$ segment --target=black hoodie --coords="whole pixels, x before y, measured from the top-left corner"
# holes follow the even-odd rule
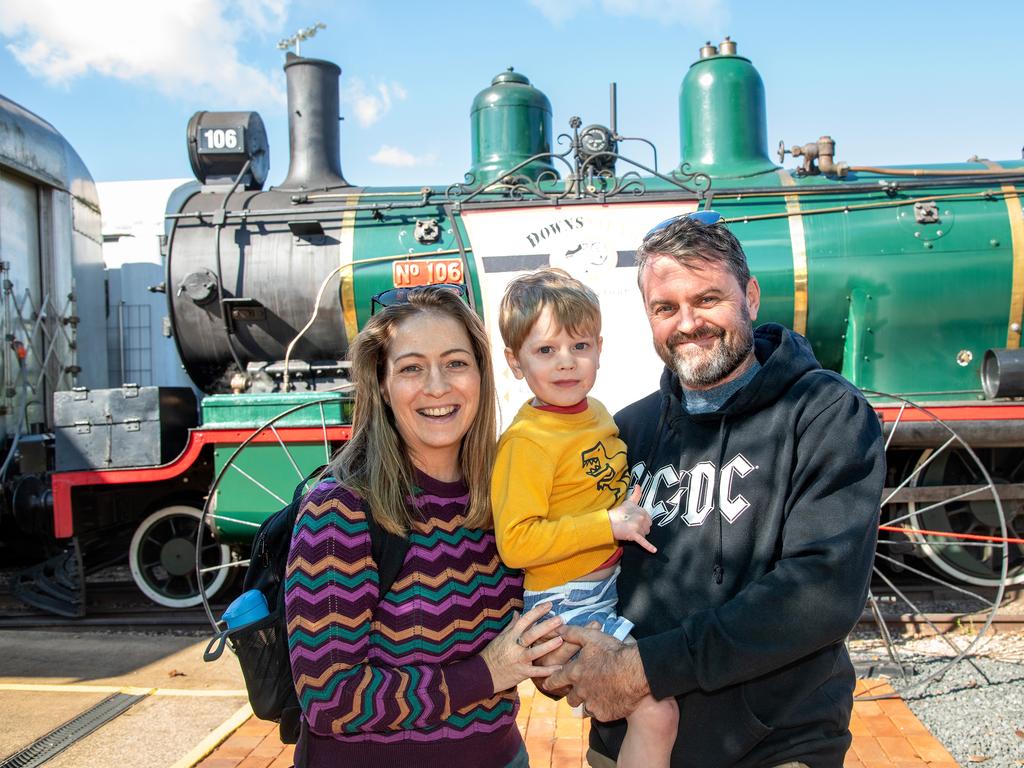
[[[840,768],[848,746],[854,674],[843,640],[862,614],[875,546],[885,462],[878,418],[858,391],[838,374],[821,369],[804,337],[770,323],[755,330],[755,352],[762,369],[715,413],[688,414],[677,377],[666,369],[658,391],[622,410],[616,417],[628,454],[633,479],[645,488],[642,504],[655,520],[648,538],[659,548],[656,556],[627,546],[618,583],[620,612],[636,624],[634,633],[653,696],[678,696],[681,722],[671,761],[673,768],[760,767],[800,760],[814,768]],[[603,754],[616,755],[626,723],[592,724],[591,746]]]

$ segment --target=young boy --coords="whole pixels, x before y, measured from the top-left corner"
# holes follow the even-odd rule
[[[653,553],[656,549],[644,538],[652,523],[648,513],[625,495],[629,484],[626,448],[610,415],[601,403],[587,397],[596,379],[602,342],[599,300],[593,291],[561,269],[548,268],[525,275],[509,283],[500,307],[499,324],[508,363],[516,378],[525,379],[535,397],[524,404],[500,440],[492,484],[492,502],[498,550],[506,565],[525,569],[525,609],[547,600],[568,624],[584,625],[597,620],[605,632],[626,643],[633,623],[616,615],[618,562],[623,551],[616,541],[633,541]],[[673,698],[657,701],[648,695],[627,719],[628,731],[616,764],[622,768],[668,766],[678,720],[678,706]]]

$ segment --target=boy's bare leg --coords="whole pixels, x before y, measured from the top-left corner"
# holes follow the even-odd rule
[[[617,768],[669,768],[672,751],[678,731],[679,712],[678,704],[674,698],[658,700],[649,695],[642,698],[637,708],[627,718],[627,731],[616,762]],[[623,641],[628,644],[635,644],[635,640],[630,636]]]
[[[668,768],[673,747],[677,734],[679,715],[678,705],[673,697],[659,701],[650,696],[644,696],[636,710],[627,717],[627,731],[617,759],[617,767],[622,768]]]

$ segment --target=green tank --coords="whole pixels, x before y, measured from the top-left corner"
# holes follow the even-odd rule
[[[682,165],[701,170],[714,178],[744,177],[769,172],[777,168],[767,155],[765,91],[761,77],[749,60],[735,54],[736,46],[727,38],[720,51],[709,44],[701,48],[701,58],[692,64],[682,82],[679,95],[680,143],[682,151]]]
[[[545,94],[530,84],[528,77],[510,68],[495,76],[490,87],[483,90],[474,98],[471,109],[472,166],[469,170],[476,184],[488,184],[498,180],[517,165],[536,155],[550,152],[552,137],[552,106]],[[549,158],[533,160],[516,171],[516,175],[535,181],[544,174],[551,178],[558,177]]]

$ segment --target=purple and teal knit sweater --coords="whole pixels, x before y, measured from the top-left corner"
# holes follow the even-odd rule
[[[287,566],[285,601],[292,674],[309,733],[304,748],[308,768],[351,766],[407,766],[448,768],[507,765],[522,744],[515,720],[518,705],[515,690],[493,695],[490,675],[479,653],[510,621],[513,611],[522,609],[522,576],[499,562],[493,531],[469,530],[463,526],[469,495],[464,483],[444,483],[418,473],[419,491],[412,502],[421,521],[410,534],[410,546],[400,573],[382,602],[362,498],[345,486],[327,481],[309,493],[297,519]]]

